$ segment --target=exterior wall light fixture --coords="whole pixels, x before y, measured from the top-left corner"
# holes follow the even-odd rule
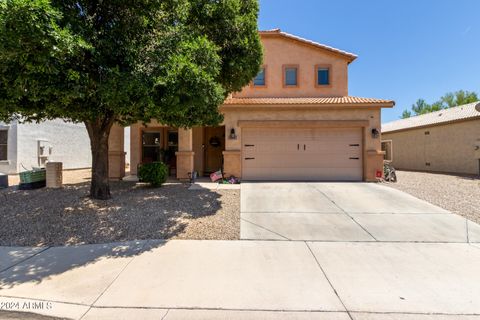
[[[235,128],[231,128],[229,138],[232,140],[236,140],[237,138],[236,131],[235,133]]]

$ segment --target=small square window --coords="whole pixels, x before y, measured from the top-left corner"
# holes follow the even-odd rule
[[[297,79],[298,69],[295,67],[286,67],[285,70],[285,85],[288,86],[297,86]]]
[[[260,72],[257,75],[254,79],[253,82],[254,86],[265,86],[266,84],[265,78],[266,72],[265,68],[261,68]]]
[[[328,68],[321,67],[317,69],[317,85],[321,86],[324,85],[329,85],[330,83],[330,69]]]

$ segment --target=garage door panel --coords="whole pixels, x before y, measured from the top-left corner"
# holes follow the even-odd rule
[[[251,168],[243,179],[248,180],[261,180],[280,181],[284,180],[297,181],[319,181],[318,176],[321,176],[321,181],[354,181],[358,179],[358,176],[362,174],[361,169],[355,168],[342,168],[341,172],[339,172],[339,168],[272,168],[269,169],[265,168]],[[316,175],[312,175],[312,170],[315,170]]]
[[[242,132],[243,148],[243,179],[250,180],[361,180],[363,176],[362,152],[362,128],[244,128]]]
[[[324,154],[328,153],[335,154],[354,153],[358,154],[361,151],[359,147],[351,147],[347,145],[334,144],[330,143],[324,144],[317,144],[317,145],[306,143],[304,148],[304,144],[303,146],[302,144],[300,149],[305,150],[306,153],[319,153]]]
[[[299,150],[299,144],[290,142],[282,143],[277,143],[273,142],[267,143],[263,141],[262,142],[247,144],[244,147],[244,152],[246,155],[250,155],[258,153],[269,154],[284,154],[288,153],[289,154],[295,152]]]
[[[244,152],[248,153],[275,154],[294,153],[298,151],[309,153],[323,153],[321,154],[330,153],[357,153],[361,152],[360,143],[353,147],[349,144],[332,142],[331,141],[324,143],[312,141],[307,142],[303,141],[299,143],[293,143],[289,142],[279,143],[278,141],[274,141],[267,143],[263,141],[244,146]]]
[[[299,167],[299,161],[293,157],[278,157],[275,162],[271,162],[271,157],[267,156],[256,155],[253,159],[253,157],[245,161],[245,168],[283,168],[281,167],[290,168],[294,168]],[[344,157],[336,159],[333,163],[329,158],[305,157],[301,162],[301,167],[312,168],[319,168],[328,167],[337,168],[348,167],[355,168],[359,166],[358,163],[361,159],[355,159],[358,157]]]

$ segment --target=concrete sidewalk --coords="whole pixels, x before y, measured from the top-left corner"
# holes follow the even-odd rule
[[[76,319],[343,319],[480,319],[480,246],[469,244],[346,242],[334,243],[291,241],[151,241],[41,249],[1,248],[0,305],[10,305],[10,311],[25,311]]]

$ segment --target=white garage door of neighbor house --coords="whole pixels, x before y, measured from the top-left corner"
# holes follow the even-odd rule
[[[363,177],[362,150],[362,128],[243,128],[242,133],[242,179],[247,180],[293,180],[303,181],[307,180],[330,181],[361,181]]]

